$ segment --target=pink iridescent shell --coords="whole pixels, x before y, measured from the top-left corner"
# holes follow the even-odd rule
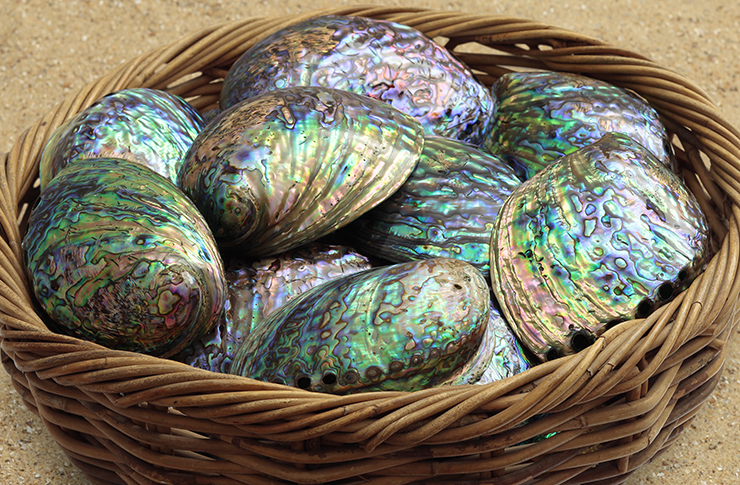
[[[244,99],[270,91],[296,86],[318,86],[345,90],[383,101],[419,120],[427,134],[448,137],[480,145],[490,129],[493,104],[491,94],[485,86],[476,80],[472,72],[445,49],[417,30],[394,22],[365,18],[332,15],[309,19],[280,30],[252,47],[234,64],[225,79],[220,101],[223,110]]]

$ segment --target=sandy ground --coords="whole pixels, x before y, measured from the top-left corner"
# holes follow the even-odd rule
[[[150,1],[74,0],[59,1],[35,0],[0,0],[0,153],[8,150],[23,130],[64,97],[115,67],[121,62],[161,44],[172,42],[199,28],[220,21],[250,16],[273,16],[350,3],[344,0],[221,1],[161,0]],[[710,94],[733,124],[740,127],[740,62],[740,4],[734,0],[676,1],[613,0],[609,2],[584,2],[577,0],[453,1],[422,2],[416,6],[530,18],[585,33],[641,53],[693,79]],[[740,383],[740,338],[735,337],[721,384],[673,447],[630,478],[628,484],[740,484],[740,458],[738,450]],[[83,484],[90,483],[67,459],[45,430],[39,419],[24,407],[5,373],[0,371],[0,484]],[[404,2],[378,1],[374,3],[400,5]]]

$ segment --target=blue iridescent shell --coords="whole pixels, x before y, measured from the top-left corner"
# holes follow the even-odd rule
[[[525,345],[543,360],[578,351],[586,347],[610,325],[632,318],[642,318],[687,287],[702,270],[710,254],[708,225],[696,199],[677,176],[640,145],[625,135],[613,133],[592,144],[564,157],[522,184],[502,206],[491,241],[492,285],[505,317]]]
[[[416,120],[386,104],[367,97],[345,91],[313,87],[298,87],[268,93],[248,99],[223,112],[203,130],[194,142],[182,168],[179,184],[205,216],[221,247],[239,247],[245,258],[277,254],[317,239],[347,224],[391,195],[409,175],[417,162],[423,146],[423,131]]]
[[[65,333],[115,349],[133,351],[166,357],[180,351],[193,340],[212,330],[223,309],[226,294],[223,264],[214,239],[201,215],[184,194],[165,178],[139,164],[123,159],[86,159],[77,161],[61,171],[42,192],[38,204],[32,211],[23,244],[30,283],[41,307]]]
[[[225,109],[244,99],[269,91],[295,86],[319,86],[346,90],[384,101],[419,120],[428,134],[453,138],[480,145],[490,129],[493,104],[489,90],[475,79],[470,70],[447,51],[417,30],[394,22],[359,17],[333,16],[312,18],[280,30],[255,45],[236,61],[225,78],[220,100],[221,107]]]
[[[277,256],[249,262],[237,259],[231,260],[226,269],[228,296],[223,315],[218,326],[208,334],[196,341],[172,359],[218,373],[228,373],[236,351],[243,340],[271,314],[294,297],[318,285],[343,276],[370,269],[370,264],[366,258],[347,247],[335,245],[309,244]]]
[[[163,91],[141,88],[123,90],[107,95],[57,128],[44,149],[40,163],[40,177],[42,189],[62,169],[76,160],[95,158],[123,158],[146,166],[175,183],[186,152],[204,125],[201,115],[181,98]]]
[[[490,295],[486,282],[474,267],[458,260],[438,258],[389,266],[357,273],[325,283],[298,296],[275,312],[244,341],[234,360],[231,373],[267,381],[278,382],[315,391],[339,394],[365,390],[399,390],[412,391],[440,384],[446,381],[475,354],[483,339],[489,315]]]
[[[493,303],[490,308],[489,319],[481,345],[473,357],[459,370],[458,374],[443,384],[450,385],[477,384],[482,385],[498,381],[510,377],[527,370],[534,365],[516,336]]]
[[[606,82],[579,75],[554,72],[518,72],[504,74],[492,87],[495,105],[492,129],[484,144],[487,151],[502,158],[514,168],[522,180],[526,180],[542,169],[563,156],[596,141],[609,132],[625,133],[645,147],[666,166],[673,168],[675,161],[667,133],[656,111],[636,94]]]
[[[348,226],[344,232],[361,252],[397,263],[435,257],[447,257],[463,260],[477,267],[486,278],[490,276],[489,255],[490,238],[498,211],[504,201],[521,183],[511,167],[500,160],[470,145],[455,140],[438,137],[426,137],[419,163],[406,181],[392,196]]]

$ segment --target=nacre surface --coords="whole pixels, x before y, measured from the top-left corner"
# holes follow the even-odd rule
[[[62,169],[74,161],[92,158],[122,158],[142,164],[175,183],[186,152],[204,125],[204,121],[200,114],[180,97],[163,91],[143,88],[135,88],[118,91],[105,96],[57,128],[44,149],[40,163],[40,177],[42,189]]]
[[[332,245],[308,244],[274,257],[265,258],[249,262],[233,258],[227,265],[225,274],[227,283],[228,297],[223,315],[217,327],[173,358],[193,366],[219,373],[228,373],[236,351],[243,340],[271,314],[294,297],[320,284],[343,276],[370,269],[370,264],[365,257],[344,246]]]
[[[525,371],[532,367],[532,363],[511,329],[501,315],[499,311],[492,302],[489,313],[489,319],[481,345],[474,356],[464,365],[456,376],[444,384],[451,385],[478,384],[482,385],[498,381]]]
[[[463,260],[477,267],[487,279],[490,274],[489,255],[491,234],[498,211],[505,200],[521,182],[510,167],[500,160],[468,144],[451,139],[427,136],[418,165],[401,187],[388,199],[350,224],[344,231],[360,252],[397,262],[436,257],[447,257]]]
[[[586,347],[611,324],[634,318],[642,318],[687,287],[701,271],[708,257],[709,233],[707,222],[695,198],[678,177],[641,146],[625,135],[614,133],[557,161],[521,185],[503,205],[491,241],[492,285],[505,317],[525,345],[543,360],[575,352]]]
[[[210,331],[217,322],[223,309],[226,292],[222,261],[210,230],[194,206],[171,182],[147,168],[124,159],[84,159],[76,162],[60,172],[42,192],[38,205],[32,211],[23,244],[31,285],[43,310],[67,333],[114,349],[135,351],[165,357],[180,351],[194,339]]]
[[[470,70],[442,47],[415,29],[393,22],[359,17],[337,16],[323,16],[306,20],[278,31],[252,47],[233,65],[225,79],[220,100],[221,108],[225,109],[244,99],[273,90],[296,86],[319,86],[345,90],[364,95],[386,102],[419,120],[428,134],[454,138],[480,145],[490,129],[493,104],[489,90],[475,79]]]
[[[399,390],[412,391],[436,385],[447,380],[474,355],[483,338],[489,316],[490,294],[485,280],[473,266],[458,260],[439,258],[394,265],[357,273],[322,284],[298,296],[276,311],[244,341],[235,358],[231,373],[317,391],[339,394],[363,390]]]
[[[580,75],[554,72],[518,72],[504,74],[492,87],[495,106],[491,132],[484,144],[487,151],[502,158],[514,168],[522,180],[526,180],[551,163],[580,148],[595,142],[610,131],[628,135],[646,148],[666,166],[674,167],[673,151],[665,129],[656,111],[636,94],[606,82]]]
[[[411,173],[423,148],[423,131],[417,121],[386,104],[361,95],[339,90],[311,87],[300,87],[270,92],[244,101],[225,111],[207,126],[196,139],[182,168],[180,184],[204,215],[221,247],[238,247],[244,256],[253,257],[277,254],[319,238],[347,224],[391,195]]]

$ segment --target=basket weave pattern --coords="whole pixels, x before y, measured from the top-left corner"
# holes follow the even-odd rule
[[[358,483],[366,484],[447,483],[543,484],[622,483],[634,470],[670,445],[688,424],[719,381],[728,340],[735,325],[735,305],[740,289],[740,132],[729,124],[706,94],[690,80],[639,55],[583,35],[529,20],[401,8],[355,6],[281,18],[253,18],[218,24],[133,59],[66,99],[20,136],[10,153],[0,155],[0,357],[18,392],[70,458],[95,484]],[[184,97],[202,111],[216,106],[223,76],[244,50],[284,26],[324,13],[366,16],[400,22],[447,41],[447,47],[472,68],[487,86],[509,70],[546,69],[586,74],[638,92],[658,110],[672,136],[682,175],[707,214],[718,250],[703,274],[683,294],[645,319],[629,321],[612,328],[585,351],[541,365],[509,379],[488,385],[447,387],[415,392],[377,392],[346,396],[332,396],[195,369],[175,362],[106,348],[49,331],[34,307],[23,264],[21,245],[30,205],[38,196],[38,163],[44,143],[58,126],[109,92],[134,87],[162,88]],[[516,444],[554,431],[553,437],[525,445]]]

